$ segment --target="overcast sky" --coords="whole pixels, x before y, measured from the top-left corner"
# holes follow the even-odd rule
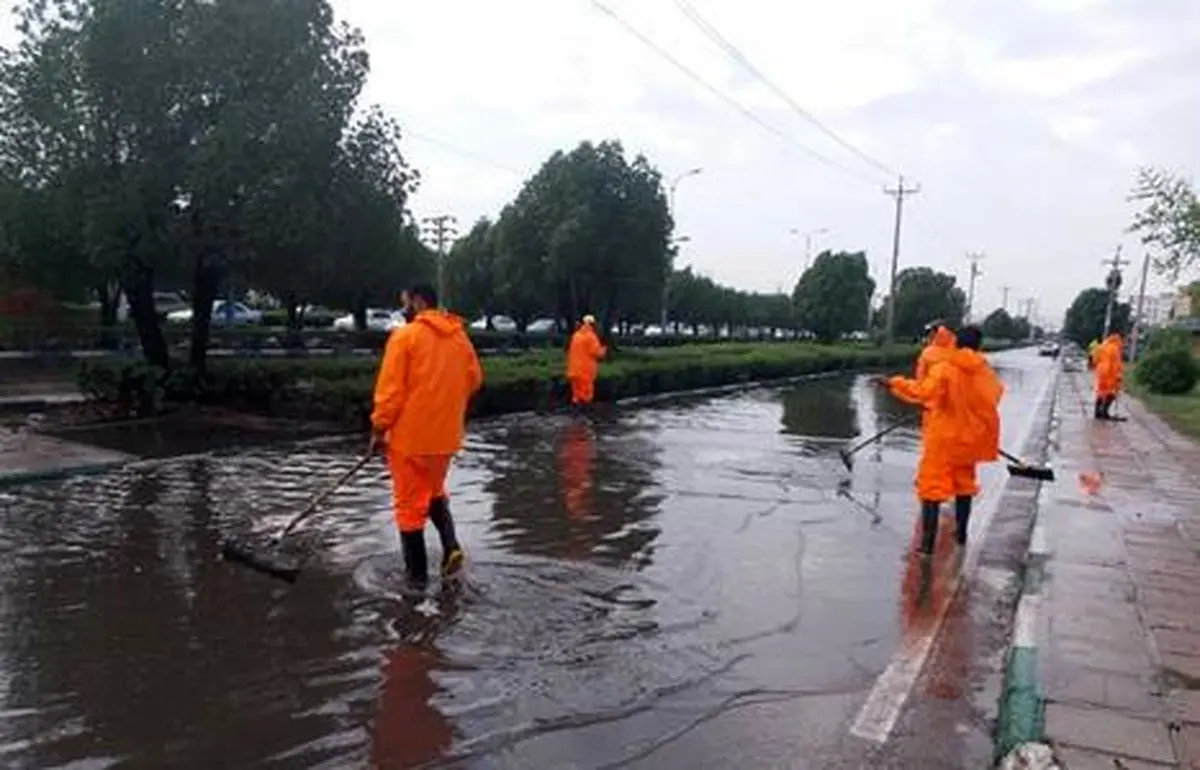
[[[1200,169],[1200,0],[842,0],[838,4],[768,0],[690,0],[691,7],[796,104],[878,164],[920,185],[920,193],[906,201],[900,266],[926,264],[968,278],[967,250],[985,252],[975,307],[985,311],[1000,305],[1002,285],[1011,285],[1010,310],[1020,298],[1038,297],[1042,316],[1055,325],[1077,291],[1103,280],[1102,262],[1121,242],[1134,262],[1125,285],[1134,287],[1143,251],[1124,231],[1132,212],[1126,197],[1139,164],[1162,165],[1192,176]],[[773,134],[693,80],[588,0],[332,0],[339,14],[365,31],[374,66],[366,97],[381,104],[411,131],[407,154],[425,177],[413,204],[417,216],[451,212],[465,229],[480,215],[494,216],[549,153],[587,139],[619,138],[629,151],[645,153],[669,178],[699,165],[704,173],[681,181],[675,205],[679,232],[690,237],[679,260],[725,283],[756,290],[790,289],[803,265],[804,240],[790,231],[830,230],[814,238],[814,248],[866,249],[879,287],[886,290],[895,206],[881,188],[896,179],[820,131],[706,36],[675,0],[601,0],[620,17],[708,83],[774,129]]]
[[[1200,0],[841,0],[837,3],[766,0],[598,0],[648,39],[770,128],[765,128],[678,69],[588,0],[331,0],[340,17],[364,30],[373,62],[366,100],[380,104],[409,130],[406,153],[425,179],[412,205],[418,217],[451,212],[465,231],[478,216],[494,216],[549,154],[587,140],[614,138],[649,157],[669,178],[699,166],[704,173],[681,181],[675,202],[679,234],[690,236],[679,262],[740,288],[768,291],[793,285],[804,263],[804,232],[829,229],[813,238],[815,249],[866,250],[881,293],[887,285],[895,204],[882,190],[901,171],[921,192],[906,200],[900,265],[926,264],[968,279],[967,251],[984,252],[975,308],[985,313],[1000,304],[1004,284],[1010,286],[1009,307],[1036,295],[1041,317],[1055,326],[1076,292],[1103,279],[1102,261],[1121,243],[1131,264],[1125,286],[1135,288],[1143,250],[1125,231],[1132,209],[1126,198],[1138,164],[1162,165],[1193,178],[1200,172]],[[866,157],[861,157],[808,121],[701,31],[684,12],[689,6],[797,105]],[[1165,279],[1151,280],[1152,290],[1167,289]]]

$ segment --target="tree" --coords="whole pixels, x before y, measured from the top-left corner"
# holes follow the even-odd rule
[[[455,301],[455,309],[472,317],[484,317],[490,327],[492,316],[502,310],[496,290],[497,274],[497,236],[493,223],[485,217],[478,220],[469,232],[455,243],[447,256],[445,269],[448,288]]]
[[[898,274],[896,284],[895,323],[895,335],[901,339],[913,339],[920,337],[926,324],[934,320],[941,320],[955,328],[961,324],[965,314],[966,294],[956,286],[956,277],[935,271],[928,267],[906,268]],[[882,309],[886,319],[887,299]]]
[[[1129,200],[1144,204],[1144,208],[1136,214],[1129,231],[1141,235],[1142,242],[1156,249],[1154,264],[1159,274],[1168,274],[1174,279],[1195,266],[1200,258],[1200,202],[1193,187],[1186,179],[1161,169],[1143,168],[1138,171],[1138,178]]]
[[[851,332],[861,329],[865,323],[875,284],[869,273],[869,266],[864,252],[849,253],[824,251],[818,255],[812,265],[800,276],[792,296],[797,319],[801,326],[815,335],[820,342],[832,342]]]
[[[659,305],[672,260],[669,239],[671,220],[659,173],[642,155],[628,161],[619,142],[608,141],[595,144],[586,141],[570,152],[555,152],[524,186],[500,215],[497,264],[502,296],[514,319],[523,324],[536,312],[552,309],[559,318],[574,319],[587,311],[596,314],[606,330],[615,315],[640,315]]]
[[[998,308],[986,317],[981,326],[983,332],[986,338],[993,339],[1017,339],[1016,322],[1004,308]]]
[[[1091,341],[1100,339],[1103,335],[1106,309],[1109,298],[1109,292],[1102,288],[1090,288],[1081,292],[1075,299],[1066,313],[1062,332],[1064,336],[1082,347],[1086,347]],[[1124,334],[1130,329],[1131,311],[1129,304],[1117,302],[1113,306],[1112,331]]]

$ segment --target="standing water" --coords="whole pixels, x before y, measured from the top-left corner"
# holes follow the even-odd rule
[[[478,424],[451,475],[452,505],[470,561],[466,579],[415,598],[402,592],[388,481],[381,463],[370,465],[296,539],[310,559],[296,586],[284,585],[216,559],[222,537],[242,530],[273,530],[353,462],[359,444],[301,452],[261,449],[0,492],[0,673],[3,677],[0,766],[34,768],[455,767],[698,767],[712,757],[738,758],[746,766],[773,766],[803,750],[818,768],[905,634],[904,607],[914,518],[911,482],[917,439],[910,429],[892,434],[881,451],[863,450],[849,486],[836,450],[909,413],[863,380],[844,379],[601,414],[591,421],[525,415]],[[1019,414],[1038,378],[1010,379],[1005,416]],[[430,529],[431,561],[439,554]]]

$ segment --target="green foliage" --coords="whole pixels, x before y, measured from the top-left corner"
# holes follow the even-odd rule
[[[672,225],[659,173],[642,155],[628,161],[620,142],[610,141],[598,143],[584,142],[569,153],[556,152],[522,188],[515,200],[502,211],[497,226],[496,279],[501,302],[520,324],[540,313],[550,313],[562,319],[576,319],[586,313],[595,313],[606,330],[612,319],[623,316],[645,316],[658,307],[670,267],[669,237]]]
[[[1062,332],[1064,336],[1085,349],[1091,341],[1101,339],[1104,332],[1104,322],[1109,295],[1107,290],[1100,288],[1091,288],[1083,291],[1076,297],[1066,314]],[[1128,303],[1116,302],[1113,307],[1112,331],[1123,334],[1127,334],[1131,324],[1131,310]]]
[[[1190,349],[1173,345],[1150,350],[1137,366],[1136,373],[1137,381],[1151,392],[1160,395],[1179,395],[1191,392],[1200,378],[1200,369]]]
[[[179,401],[226,405],[317,419],[336,419],[360,428],[369,414],[376,363],[369,359],[333,359],[327,360],[215,361],[202,373],[178,365],[168,372],[137,363],[103,361],[85,364],[78,375],[81,389],[93,398],[122,405],[142,402],[156,408],[164,402]],[[626,351],[602,365],[596,396],[602,400],[783,378],[816,373],[901,365],[910,362],[917,352],[914,346],[896,346],[887,349],[852,346],[816,346],[800,343],[734,343]],[[565,402],[566,388],[561,351],[539,351],[516,356],[485,359],[485,385],[472,407],[475,416],[552,407]]]
[[[489,319],[502,311],[501,297],[496,291],[497,269],[497,235],[493,224],[488,218],[480,218],[468,233],[454,244],[446,258],[445,273],[450,307],[470,318],[485,317]]]
[[[1175,278],[1200,262],[1200,202],[1192,185],[1184,178],[1161,169],[1143,168],[1138,171],[1138,178],[1129,200],[1143,204],[1144,208],[1135,215],[1129,231],[1140,234],[1143,242],[1156,250],[1154,264],[1157,271]]]
[[[1150,333],[1145,352],[1149,354],[1180,349],[1187,351],[1192,350],[1192,335],[1184,329],[1169,328],[1155,329]]]
[[[864,252],[848,253],[823,251],[798,280],[792,296],[798,323],[824,342],[831,342],[850,332],[862,330],[866,326],[870,300],[876,286],[869,274],[869,265]]]
[[[927,267],[917,267],[903,270],[897,276],[894,331],[897,339],[918,339],[923,333],[924,327],[932,320],[939,319],[956,328],[962,323],[966,307],[966,295],[956,284],[956,277],[935,271]],[[887,299],[882,312],[886,313]]]
[[[986,339],[1016,339],[1016,328],[1015,321],[1009,313],[1003,308],[998,308],[986,317],[981,326]]]

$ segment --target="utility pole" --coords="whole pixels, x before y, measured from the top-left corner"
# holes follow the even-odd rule
[[[672,221],[672,230],[674,227],[676,190],[681,181],[689,177],[703,173],[703,167],[695,167],[676,176],[671,182],[668,188],[668,211]],[[661,293],[660,326],[663,334],[667,333],[668,317],[668,299],[669,284],[672,271],[669,267],[663,279],[663,284]],[[671,240],[673,244],[690,240],[686,235]]]
[[[887,313],[886,342],[890,345],[894,340],[896,293],[896,283],[900,245],[903,201],[905,196],[920,193],[919,185],[907,189],[904,184],[904,178],[901,174],[898,178],[898,184],[896,188],[884,188],[885,194],[893,196],[896,202],[892,259],[890,269],[889,294]]]
[[[966,318],[969,323],[971,321],[974,309],[974,303],[976,279],[981,273],[978,264],[984,257],[984,254],[975,252],[977,253],[967,253],[967,258],[970,263],[970,274],[968,298],[966,312]]]
[[[1130,355],[1130,361],[1136,361],[1137,357],[1140,337],[1140,330],[1142,323],[1145,292],[1148,278],[1148,271],[1150,259],[1149,252],[1144,257],[1142,269],[1141,282],[1138,295],[1135,317],[1131,336]]]
[[[437,254],[437,288],[440,301],[444,306],[449,304],[446,294],[445,265],[448,241],[452,241],[456,234],[455,227],[457,220],[453,215],[446,214],[426,218],[422,221],[428,226],[427,232],[432,238]]]
[[[1118,245],[1114,255],[1111,260],[1104,260],[1101,264],[1111,265],[1111,269],[1106,277],[1105,284],[1109,294],[1106,308],[1103,337],[1107,337],[1110,333],[1113,310],[1117,295],[1122,283],[1121,266],[1130,264],[1128,260],[1121,259],[1122,246]]]
[[[1012,287],[1008,285],[1001,286],[1002,292],[1002,309],[1007,313],[1007,305],[1010,292]]]

